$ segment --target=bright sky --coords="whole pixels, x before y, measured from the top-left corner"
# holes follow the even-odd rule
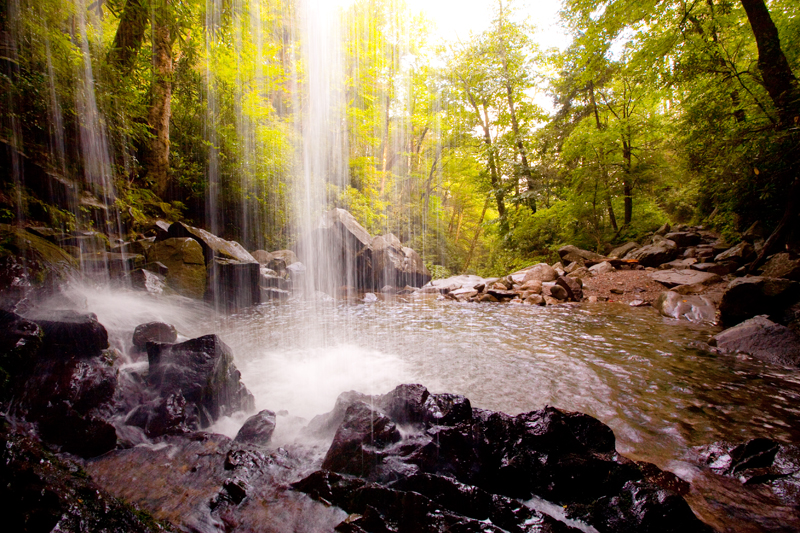
[[[494,0],[405,0],[412,12],[421,12],[434,22],[440,35],[447,41],[461,39],[466,41],[470,33],[477,34],[486,29],[491,22],[493,10],[496,4]],[[542,50],[553,47],[564,49],[570,42],[565,33],[558,25],[558,11],[561,6],[561,0],[515,0],[514,5],[520,14],[528,17],[528,21],[537,27],[536,39]]]

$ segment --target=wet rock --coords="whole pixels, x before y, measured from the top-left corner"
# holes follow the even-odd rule
[[[276,426],[276,416],[274,412],[267,410],[263,410],[248,419],[239,431],[234,439],[236,442],[253,444],[258,445],[266,445],[271,438]]]
[[[583,295],[582,284],[576,279],[570,276],[562,276],[557,279],[556,286],[559,286],[565,289],[568,300],[577,302],[582,301]],[[552,288],[551,293],[552,295]]]
[[[796,281],[800,281],[800,258],[793,258],[789,253],[779,253],[772,256],[764,265],[761,271],[761,275],[765,277],[782,278],[788,279]]]
[[[0,439],[4,444],[0,449],[0,498],[3,502],[4,529],[8,531],[31,532],[59,531],[67,533],[77,533],[87,531],[101,531],[111,533],[131,533],[165,531],[167,526],[156,521],[148,514],[121,502],[94,483],[78,465],[64,460],[44,451],[41,445],[26,435],[14,433],[4,418],[0,423]]]
[[[163,294],[167,290],[166,277],[157,273],[144,269],[137,269],[130,273],[129,278],[132,288],[147,292],[151,294]]]
[[[160,392],[161,398],[166,398],[173,394],[179,394],[185,398],[186,402],[197,407],[202,427],[206,427],[222,416],[228,415],[240,410],[252,410],[254,405],[253,397],[241,381],[239,372],[233,362],[233,356],[230,348],[215,335],[207,335],[178,344],[170,345],[154,343],[148,343],[147,349],[150,368],[148,378],[150,385]]]
[[[272,254],[264,250],[257,250],[251,253],[252,257],[260,264],[266,266],[272,261],[277,258]],[[284,266],[285,269],[285,263]]]
[[[191,238],[169,238],[165,240],[156,242],[147,252],[147,262],[159,262],[165,265],[168,270],[166,277],[167,285],[181,295],[197,299],[202,299],[206,293],[207,279],[207,272],[202,248],[196,240]]]
[[[380,448],[398,442],[401,438],[400,432],[390,418],[378,410],[363,402],[356,402],[348,408],[322,463],[322,468],[336,472],[350,474],[367,478],[375,475],[381,465],[382,459]]]
[[[530,305],[542,306],[546,304],[544,298],[541,294],[533,294],[524,298],[524,303]]]
[[[497,299],[497,301],[511,300],[519,296],[517,292],[512,290],[500,289],[491,288],[486,291],[487,294],[492,296]],[[474,293],[477,294],[477,292]]]
[[[144,266],[146,260],[144,255],[125,253],[116,253],[101,251],[102,252],[85,253],[81,255],[80,263],[84,273],[93,274],[107,274],[113,277],[119,277]]]
[[[261,292],[260,288],[261,276],[260,265],[254,261],[249,262],[225,259],[216,256],[210,265],[208,283],[208,291],[207,296],[217,307],[221,307],[227,310],[236,310],[255,305],[261,302]]]
[[[720,319],[723,327],[728,328],[755,316],[764,314],[779,317],[783,311],[800,299],[800,282],[777,278],[772,278],[756,276],[749,276],[733,280],[728,286],[722,297],[719,308],[720,312]]]
[[[212,267],[214,258],[245,263],[257,263],[253,256],[242,247],[238,242],[225,240],[205,230],[190,226],[182,222],[177,222],[169,226],[169,237],[174,238],[189,238],[193,239],[199,243],[202,249],[205,263],[208,267]]]
[[[161,322],[151,322],[137,326],[134,331],[132,339],[133,345],[143,350],[146,346],[147,342],[168,343],[174,343],[177,339],[177,329],[172,325]]]
[[[566,245],[559,249],[558,252],[562,262],[565,266],[569,266],[569,264],[575,262],[584,263],[587,261],[599,262],[604,260],[604,257],[596,253],[589,251],[580,249],[572,245]]]
[[[716,308],[713,302],[704,296],[684,295],[674,291],[666,291],[659,294],[652,306],[664,316],[677,319],[684,319],[696,323],[715,323]]]
[[[75,356],[79,358],[87,358],[99,356],[103,351],[109,347],[107,330],[98,322],[95,313],[81,313],[70,310],[38,310],[31,314],[29,318],[37,323],[44,333],[42,351],[52,356],[61,358],[69,356]]]
[[[284,302],[288,301],[292,294],[289,291],[271,287],[260,288],[261,297],[261,301],[265,302],[267,301],[280,302]]]
[[[285,266],[291,265],[300,261],[298,257],[293,250],[278,250],[276,251],[270,252],[276,261],[283,261]],[[267,265],[268,267],[280,272],[281,269],[275,268],[268,263]]]
[[[535,294],[541,294],[542,290],[542,281],[538,280],[530,280],[523,283],[519,290]]]
[[[613,249],[608,256],[610,258],[617,258],[617,259],[626,257],[629,253],[641,247],[638,243],[632,241]]]
[[[654,280],[669,288],[675,287],[681,285],[709,284],[721,281],[721,278],[716,274],[687,269],[681,270],[668,270],[649,273],[649,277]]]
[[[32,321],[23,318],[12,312],[0,309],[0,399],[4,399],[6,394],[16,383],[20,376],[29,372],[42,343],[43,333],[39,325]]]
[[[732,353],[741,352],[749,354],[761,360],[772,363],[791,366],[800,367],[800,335],[785,326],[774,323],[764,316],[758,316],[740,323],[714,336],[711,343],[722,351]]]
[[[566,288],[561,285],[553,285],[542,289],[545,296],[549,296],[555,299],[560,301],[564,301],[569,298],[569,294]]]
[[[83,415],[74,410],[67,404],[63,402],[49,405],[47,409],[34,416],[43,440],[60,447],[64,451],[86,458],[96,457],[114,449],[117,443],[116,431],[113,425],[101,418],[91,414]]]
[[[627,255],[626,259],[636,260],[641,265],[647,267],[656,267],[661,264],[671,261],[677,257],[678,253],[678,247],[672,240],[662,239],[654,243],[635,250]]]
[[[743,241],[735,246],[719,254],[715,257],[714,262],[733,261],[740,265],[749,261],[755,257],[755,251],[753,247],[750,243]]]
[[[0,254],[0,296],[18,301],[30,293],[41,290],[46,293],[53,291],[60,285],[69,279],[77,276],[77,263],[75,259],[60,248],[47,240],[25,230],[0,223],[0,240],[3,244]]]
[[[58,246],[70,246],[78,248],[81,254],[90,254],[109,251],[109,242],[107,237],[99,232],[89,231],[75,231],[70,234],[60,236],[56,239]]]
[[[488,293],[484,293],[477,296],[477,301],[481,303],[499,303],[500,301],[498,298],[493,295]]]

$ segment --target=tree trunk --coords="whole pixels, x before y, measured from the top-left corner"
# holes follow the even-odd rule
[[[474,236],[472,240],[469,252],[464,265],[463,271],[466,272],[471,262],[472,257],[480,234],[482,230],[482,226],[486,211],[487,211],[491,196],[487,196],[477,228]]]
[[[503,43],[503,56],[502,61],[504,72],[504,78],[509,110],[516,147],[521,158],[522,172],[528,186],[528,190],[532,195],[536,188],[536,184],[531,171],[527,156],[526,150],[522,139],[520,133],[519,123],[516,114],[513,94],[505,51],[505,46]],[[528,197],[528,206],[534,214],[537,209],[535,196]]]
[[[605,186],[605,202],[610,222],[614,231],[617,232],[619,231],[610,193],[608,181],[608,175],[605,163],[605,153],[598,153],[598,155],[601,159],[601,170]],[[593,108],[593,113],[595,117],[597,131],[602,131],[603,129],[600,119],[594,91],[593,82],[590,80],[588,87],[589,91],[590,101]]]
[[[169,131],[171,112],[172,78],[174,69],[172,51],[173,40],[171,36],[169,12],[169,5],[172,0],[156,0],[153,22],[153,79],[151,89],[151,105],[148,115],[148,120],[152,135],[148,149],[148,176],[154,182],[156,194],[164,199],[168,190],[169,155],[170,143]]]
[[[800,114],[800,105],[798,83],[782,50],[777,29],[763,0],[741,0],[751,26],[757,45],[759,55],[758,66],[763,78],[764,85],[777,110],[781,127],[788,128],[794,124]]]
[[[633,197],[633,185],[631,180],[632,158],[632,151],[631,144],[627,140],[623,139],[623,158],[625,161],[625,167],[623,170],[623,189],[624,211],[624,226],[630,226],[632,219]]]
[[[112,46],[108,54],[108,61],[122,72],[127,73],[132,69],[136,57],[143,42],[149,18],[149,6],[147,0],[127,0],[120,19]]]
[[[778,113],[778,129],[786,132],[789,137],[788,141],[789,151],[785,158],[789,166],[788,171],[793,177],[783,217],[770,236],[754,262],[748,268],[749,273],[755,271],[769,255],[775,252],[785,241],[796,224],[800,207],[800,177],[796,163],[798,154],[796,126],[800,117],[800,87],[782,50],[777,29],[763,0],[741,0],[751,26],[757,45],[759,54],[758,63],[765,87]]]

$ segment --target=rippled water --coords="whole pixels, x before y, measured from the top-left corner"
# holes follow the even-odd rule
[[[747,495],[736,484],[715,481],[688,462],[690,447],[720,440],[741,441],[763,435],[783,442],[800,442],[800,381],[796,371],[740,357],[715,355],[691,348],[691,341],[705,341],[719,330],[664,318],[651,309],[604,303],[546,307],[460,303],[430,299],[400,302],[346,303],[292,302],[282,305],[264,305],[238,315],[220,318],[196,308],[173,308],[179,331],[187,337],[214,332],[232,347],[244,381],[256,397],[256,408],[283,411],[275,437],[288,440],[302,420],[331,409],[338,394],[348,390],[384,394],[400,383],[419,382],[433,391],[467,395],[473,406],[515,414],[549,405],[590,414],[612,427],[617,438],[617,449],[630,458],[649,461],[692,481],[700,488],[688,497],[700,517],[728,531],[793,531],[798,521],[781,528],[780,521],[797,520],[796,511],[784,509],[767,494]],[[125,315],[141,322],[148,312],[170,323],[170,308],[154,301],[140,307],[128,302]],[[231,434],[244,419],[225,421],[215,429]],[[126,329],[108,308],[105,319],[120,332]],[[120,306],[120,295],[115,296],[114,305]],[[96,311],[104,323],[103,311]]]

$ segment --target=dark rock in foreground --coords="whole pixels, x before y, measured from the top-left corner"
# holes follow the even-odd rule
[[[431,394],[421,385],[402,385],[384,396],[368,397],[354,393],[341,396],[333,412],[312,422],[316,429],[329,428],[334,420],[342,420],[320,471],[293,485],[320,501],[332,503],[358,517],[338,526],[338,531],[571,531],[569,527],[531,509],[523,503],[537,496],[563,506],[567,515],[584,520],[601,531],[647,531],[652,532],[709,531],[675,490],[687,484],[650,464],[630,461],[616,453],[614,435],[608,427],[588,415],[564,412],[551,407],[515,416],[469,408],[468,400],[460,396]]]
[[[785,279],[754,276],[735,279],[731,282],[723,295],[719,308],[722,326],[728,328],[755,316],[764,314],[771,315],[779,314],[800,299],[800,283]]]

